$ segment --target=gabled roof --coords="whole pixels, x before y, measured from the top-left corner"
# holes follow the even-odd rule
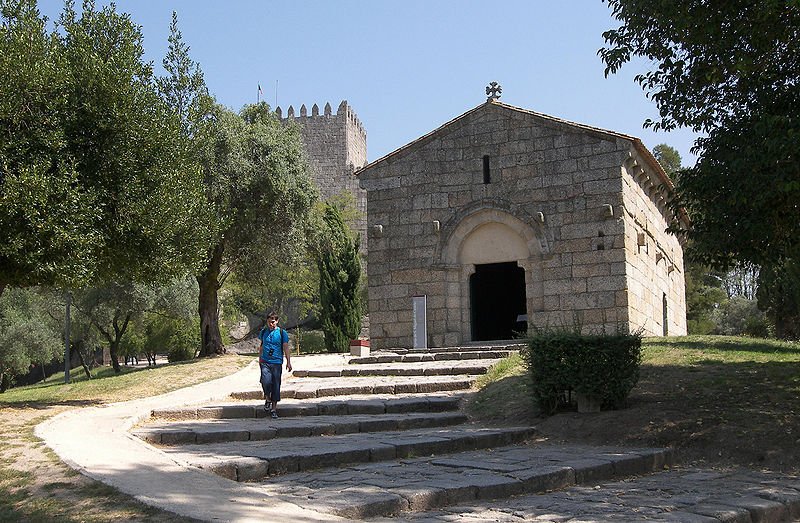
[[[673,184],[661,166],[652,154],[644,145],[639,138],[621,133],[573,122],[510,105],[494,100],[489,100],[449,121],[427,134],[366,165],[355,172],[356,176],[384,162],[413,148],[423,144],[444,133],[447,128],[488,107],[496,107],[522,114],[530,115],[537,118],[581,130],[606,136],[610,138],[618,138],[631,141],[639,154],[647,161],[666,186],[672,189]]]

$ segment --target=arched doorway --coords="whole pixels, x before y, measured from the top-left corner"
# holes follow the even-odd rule
[[[472,341],[505,340],[514,338],[517,333],[525,329],[526,303],[525,280],[525,270],[514,262],[479,264],[475,266],[475,273],[471,274],[469,283],[470,291],[471,328]]]
[[[451,344],[472,341],[507,340],[513,338],[513,332],[525,331],[530,313],[542,310],[543,291],[541,258],[549,246],[540,223],[528,215],[517,216],[511,215],[502,203],[488,201],[460,212],[446,228],[447,234],[441,238],[440,257],[445,281],[447,314],[446,337]]]

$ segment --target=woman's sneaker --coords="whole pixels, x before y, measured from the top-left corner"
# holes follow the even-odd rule
[[[270,414],[272,419],[278,419],[279,417],[276,411],[277,410],[271,410]]]
[[[264,406],[264,408],[265,412],[269,412],[272,411],[272,403],[270,400],[266,400]]]

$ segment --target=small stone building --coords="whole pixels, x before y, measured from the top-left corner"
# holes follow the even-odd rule
[[[512,106],[491,99],[428,134],[355,172],[367,194],[368,274],[371,347],[376,348],[412,346],[412,297],[426,295],[427,343],[433,347],[513,338],[516,332],[533,327],[581,325],[584,331],[642,330],[645,335],[686,334],[686,315],[682,245],[664,230],[673,217],[666,204],[672,186],[660,165],[638,138],[567,121]]]

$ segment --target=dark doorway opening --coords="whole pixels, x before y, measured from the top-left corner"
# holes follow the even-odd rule
[[[525,271],[514,262],[476,265],[476,271],[470,277],[471,327],[473,341],[502,340],[512,339],[515,333],[525,329],[526,323],[521,319],[526,313]]]

